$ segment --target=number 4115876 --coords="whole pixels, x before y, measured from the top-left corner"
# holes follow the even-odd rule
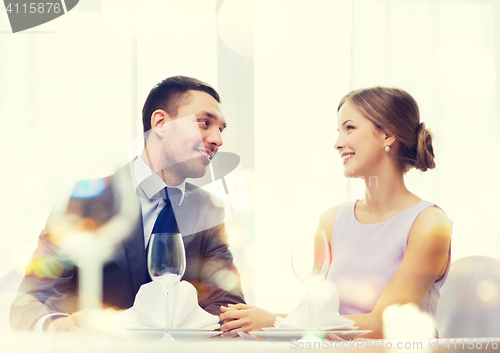
[[[487,338],[476,339],[470,338],[472,339],[448,339],[443,346],[444,347],[449,349],[452,348],[456,349],[458,347],[464,349],[470,349],[479,350],[484,348],[486,349],[490,347],[493,349],[499,349],[499,343],[497,339],[485,339]]]
[[[29,13],[33,14],[38,13],[56,13],[56,14],[61,12],[61,5],[58,3],[29,3],[29,7],[27,3],[21,4],[23,5],[9,3],[5,10],[10,14],[11,12],[18,13],[25,13],[25,14]]]

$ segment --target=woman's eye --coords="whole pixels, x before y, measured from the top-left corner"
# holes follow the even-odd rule
[[[349,125],[346,127],[347,131],[354,129],[354,127],[350,125]]]

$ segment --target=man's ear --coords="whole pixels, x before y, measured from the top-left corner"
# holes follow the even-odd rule
[[[170,116],[164,110],[158,109],[152,113],[151,118],[151,128],[159,137],[163,138],[165,134],[165,124],[171,120]]]

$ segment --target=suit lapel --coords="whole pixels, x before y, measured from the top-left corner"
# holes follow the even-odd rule
[[[146,254],[145,255],[144,238],[142,216],[138,217],[138,221],[135,228],[132,232],[129,237],[124,243],[124,247],[133,287],[135,294],[139,290],[140,286],[148,281],[147,274],[148,274]]]
[[[124,250],[125,256],[122,260],[128,264],[124,267],[129,269],[133,289],[135,294],[137,293],[141,285],[150,281],[148,273],[146,256],[144,242],[144,235],[142,215],[142,211],[140,205],[139,197],[135,198],[135,200],[138,204],[137,209],[139,213],[134,227],[126,239],[122,242]],[[126,177],[123,178],[131,189],[135,192],[134,184],[132,178],[131,168],[134,162],[131,162],[124,167],[117,173],[122,173]]]

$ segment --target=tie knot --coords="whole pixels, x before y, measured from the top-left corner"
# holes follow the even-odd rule
[[[178,200],[181,195],[181,192],[178,188],[174,187],[165,187],[163,191],[164,191],[164,199],[167,204],[171,204],[171,200],[175,202],[175,201],[179,201]]]

